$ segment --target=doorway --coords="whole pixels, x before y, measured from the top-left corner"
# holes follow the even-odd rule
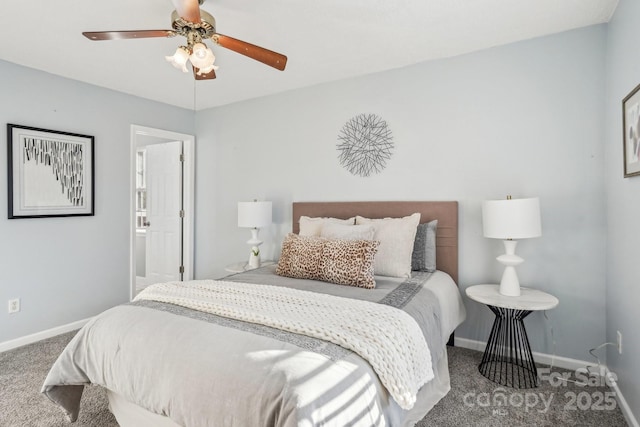
[[[142,289],[150,284],[174,280],[193,280],[193,263],[194,185],[194,136],[135,125],[131,125],[131,171],[130,184],[131,202],[130,211],[131,215],[130,228],[131,241],[130,256],[130,286],[132,299]]]

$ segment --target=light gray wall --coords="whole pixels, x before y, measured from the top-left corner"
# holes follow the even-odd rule
[[[503,252],[501,242],[482,238],[480,202],[491,198],[540,196],[542,209],[543,237],[519,242],[518,253],[527,261],[518,269],[521,283],[555,294],[560,300],[560,307],[550,312],[558,348],[552,348],[549,326],[538,312],[527,319],[533,350],[579,359],[589,359],[588,350],[605,340],[605,207],[602,145],[606,26],[596,26],[453,58],[299,90],[200,112],[195,116],[198,139],[196,214],[196,277],[201,278],[222,276],[224,264],[245,260],[249,232],[236,227],[236,203],[256,198],[274,201],[274,226],[260,232],[265,241],[262,252],[267,258],[277,256],[281,239],[290,229],[292,201],[367,200],[458,200],[460,204],[460,287],[499,281],[502,269],[494,258]],[[384,172],[366,179],[350,175],[337,161],[336,136],[346,120],[360,113],[376,113],[385,119],[393,132],[395,151]],[[459,337],[486,341],[493,316],[486,307],[467,301],[468,320],[458,331]]]
[[[623,333],[623,354],[619,355],[615,347],[608,347],[607,362],[610,369],[617,374],[620,389],[635,414],[636,418],[640,417],[640,365],[637,358],[640,353],[640,334],[637,329],[640,324],[640,271],[637,257],[640,234],[640,177],[623,178],[622,123],[622,99],[640,83],[640,57],[638,53],[638,19],[640,15],[640,2],[633,0],[621,0],[613,18],[609,23],[607,45],[607,68],[606,127],[605,137],[606,181],[608,230],[607,261],[607,341],[616,343],[616,330]]]
[[[136,124],[193,134],[194,128],[193,112],[66,79],[6,62],[0,61],[0,125],[11,123],[95,136],[95,216],[89,217],[7,220],[7,139],[3,138],[0,159],[0,342],[6,341],[89,317],[129,299],[129,166],[130,124]],[[21,297],[22,311],[17,314],[7,315],[7,299]]]

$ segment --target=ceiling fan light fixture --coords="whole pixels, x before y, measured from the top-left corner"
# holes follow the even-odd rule
[[[81,34],[93,41],[143,38],[168,38],[178,36],[185,38],[186,43],[178,48],[172,56],[165,56],[166,60],[179,70],[188,73],[187,65],[191,66],[196,80],[211,80],[217,78],[213,71],[219,68],[213,64],[216,58],[204,41],[209,40],[217,45],[260,62],[281,71],[285,69],[287,61],[286,56],[250,43],[227,36],[216,32],[216,22],[213,16],[199,7],[205,0],[172,0],[176,9],[171,14],[171,30],[136,30],[114,31],[84,32]]]
[[[215,57],[212,51],[205,45],[201,43],[196,43],[193,48],[193,52],[190,58],[191,63],[197,68],[202,69],[207,69],[211,72],[215,59]]]
[[[198,75],[205,75],[211,72],[211,71],[218,70],[219,68],[219,67],[212,64],[210,66],[203,68],[199,68],[197,72]]]
[[[189,71],[186,67],[186,64],[190,56],[190,52],[183,46],[179,46],[173,56],[167,56],[164,58],[176,68],[186,73]]]
[[[204,59],[207,55],[207,51],[208,49],[206,45],[202,43],[196,43],[193,45],[192,52],[193,50],[192,56],[194,56],[200,59]]]

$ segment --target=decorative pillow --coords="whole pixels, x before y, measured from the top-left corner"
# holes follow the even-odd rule
[[[284,238],[280,257],[276,270],[276,274],[289,277],[319,280],[339,284],[367,288],[371,289],[375,287],[373,263],[380,242],[369,240],[335,240],[314,236],[301,236],[291,233]]]
[[[436,269],[436,235],[438,220],[433,220],[427,223],[418,224],[413,250],[412,259],[412,270],[419,271],[434,272]]]
[[[301,216],[299,219],[299,224],[300,228],[299,233],[300,236],[320,236],[324,224],[331,223],[335,223],[347,225],[354,225],[355,221],[354,217],[347,219],[341,219],[329,217],[315,217]]]
[[[298,278],[310,278],[315,279],[323,276],[322,271],[324,267],[321,263],[323,255],[324,243],[324,239],[314,236],[300,236],[290,232],[285,238],[282,244],[281,252],[276,269],[276,274],[289,277]]]
[[[359,216],[356,217],[356,224],[370,224],[374,226],[374,240],[380,241],[380,246],[374,261],[374,270],[376,275],[390,276],[395,277],[411,277],[412,255],[416,232],[420,219],[420,213],[415,213],[411,215],[401,218],[370,219]]]
[[[355,225],[348,225],[337,223],[327,222],[329,223],[324,224],[321,230],[320,236],[325,238],[332,239],[363,240],[373,240],[374,232],[374,228],[371,224]]]

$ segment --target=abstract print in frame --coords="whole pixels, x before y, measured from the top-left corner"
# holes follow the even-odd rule
[[[8,219],[51,217],[62,216],[94,216],[94,137],[86,135],[8,124]]]
[[[624,163],[624,178],[628,177],[640,175],[640,85],[638,85],[622,100],[623,108],[623,141]]]
[[[391,132],[385,120],[374,114],[361,114],[350,119],[344,126],[339,134],[337,148],[339,152],[339,163],[352,174],[367,177],[374,173],[379,173],[385,168],[387,160],[391,158],[394,146]]]

